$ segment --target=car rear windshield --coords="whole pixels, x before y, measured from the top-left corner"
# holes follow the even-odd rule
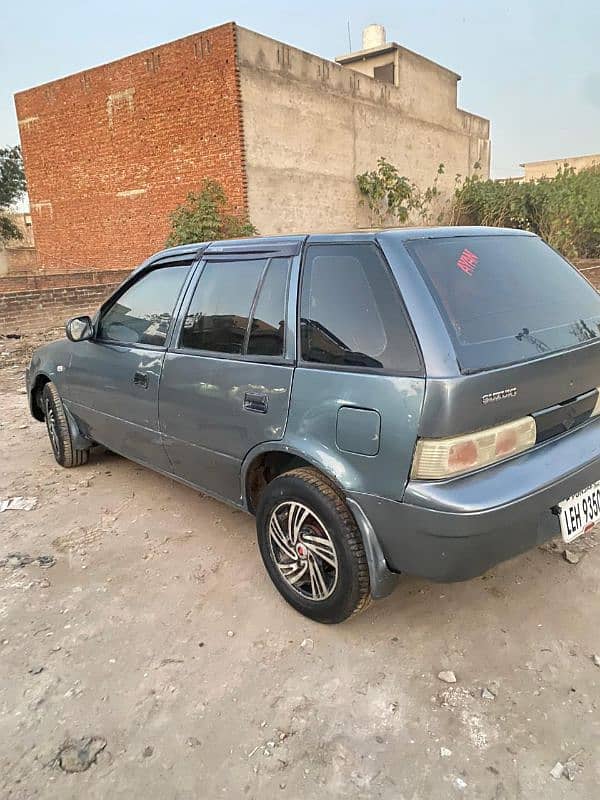
[[[461,371],[470,372],[521,362],[576,346],[597,338],[600,333],[600,296],[574,268],[538,237],[518,235],[482,236],[421,239],[408,242],[407,249],[426,280],[453,336]]]

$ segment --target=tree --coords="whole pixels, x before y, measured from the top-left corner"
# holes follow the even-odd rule
[[[199,193],[189,193],[185,202],[171,214],[171,229],[167,242],[168,246],[257,235],[257,231],[247,218],[226,214],[227,198],[223,188],[219,182],[206,178]]]
[[[12,205],[26,190],[26,183],[20,146],[17,145],[13,147],[0,148],[0,244],[12,239],[23,239],[22,233],[8,216],[3,211],[9,209]]]

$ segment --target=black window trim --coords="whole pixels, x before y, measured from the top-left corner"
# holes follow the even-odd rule
[[[142,349],[152,351],[164,352],[168,349],[170,340],[179,315],[180,305],[194,273],[197,259],[195,254],[172,259],[160,259],[149,264],[147,268],[136,273],[119,287],[115,292],[99,309],[94,320],[94,335],[92,340],[97,344],[107,345],[117,347]],[[165,338],[165,345],[156,345],[145,343],[127,342],[105,338],[100,338],[97,333],[101,317],[110,310],[123,294],[147,276],[160,269],[167,269],[181,266],[187,266],[188,270],[175,301],[171,318]]]
[[[295,360],[285,356],[287,341],[286,332],[288,320],[289,293],[291,288],[291,277],[293,269],[294,256],[288,253],[276,252],[271,250],[269,256],[264,252],[243,253],[244,258],[238,258],[243,254],[228,250],[227,258],[211,258],[208,252],[204,253],[194,273],[195,277],[189,281],[185,292],[181,297],[181,301],[178,311],[177,327],[169,330],[169,337],[173,340],[168,348],[169,352],[183,355],[234,361],[245,363],[253,363],[289,366],[295,366]],[[246,332],[244,338],[244,349],[247,348],[255,308],[270,265],[273,259],[281,258],[287,260],[286,297],[284,305],[284,331],[283,354],[278,356],[241,353],[226,353],[181,346],[183,326],[197,287],[202,277],[206,265],[209,261],[216,262],[224,262],[238,259],[243,260],[266,260],[251,303]]]
[[[233,255],[237,260],[255,260],[259,258],[292,258],[300,253],[304,242],[300,240],[296,242],[278,242],[272,243],[258,241],[253,243],[233,244],[222,244],[212,243],[204,253],[205,260],[231,260]]]
[[[296,342],[297,366],[306,369],[352,373],[361,373],[397,377],[403,377],[424,378],[426,374],[424,358],[416,332],[402,296],[399,285],[387,259],[378,241],[374,240],[322,241],[308,241],[303,250],[300,271],[300,278],[297,295],[296,328]],[[345,365],[306,361],[302,356],[301,327],[301,305],[306,269],[307,254],[311,245],[333,247],[352,246],[358,244],[364,244],[374,246],[382,260],[385,269],[390,277],[398,298],[400,309],[414,342],[418,361],[418,368],[410,370],[396,370],[356,365]]]

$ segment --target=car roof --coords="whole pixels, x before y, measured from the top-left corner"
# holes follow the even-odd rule
[[[303,243],[324,244],[350,242],[367,242],[381,239],[395,239],[405,241],[423,238],[448,238],[480,236],[498,236],[511,235],[534,236],[530,232],[517,229],[480,226],[440,226],[438,227],[420,227],[359,230],[344,232],[325,232],[278,236],[259,236],[250,238],[191,243],[166,249],[154,254],[151,258],[153,265],[158,261],[204,253],[213,254],[222,254],[234,252],[254,252],[258,255],[272,251],[288,252],[299,251]]]

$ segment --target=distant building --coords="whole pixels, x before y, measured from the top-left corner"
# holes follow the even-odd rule
[[[21,232],[22,238],[8,241],[3,246],[0,242],[0,277],[11,274],[22,274],[35,271],[37,267],[36,253],[33,235],[32,220],[29,213],[11,212],[7,215]]]
[[[40,264],[49,269],[110,268],[132,266],[165,244],[171,212],[208,177],[223,183],[232,213],[247,214],[260,233],[353,229],[368,224],[367,210],[361,205],[354,176],[375,166],[379,156],[386,156],[407,177],[424,187],[431,185],[440,162],[446,167],[438,187],[450,195],[456,174],[470,175],[477,161],[485,178],[489,173],[490,148],[488,120],[457,108],[459,75],[395,43],[388,43],[380,25],[367,28],[362,50],[329,61],[230,23],[16,94],[16,105]]]
[[[554,177],[560,168],[564,167],[566,164],[577,171],[594,166],[600,166],[600,154],[588,155],[530,162],[526,162],[519,165],[525,169],[525,175],[520,179],[525,181],[544,177]]]

